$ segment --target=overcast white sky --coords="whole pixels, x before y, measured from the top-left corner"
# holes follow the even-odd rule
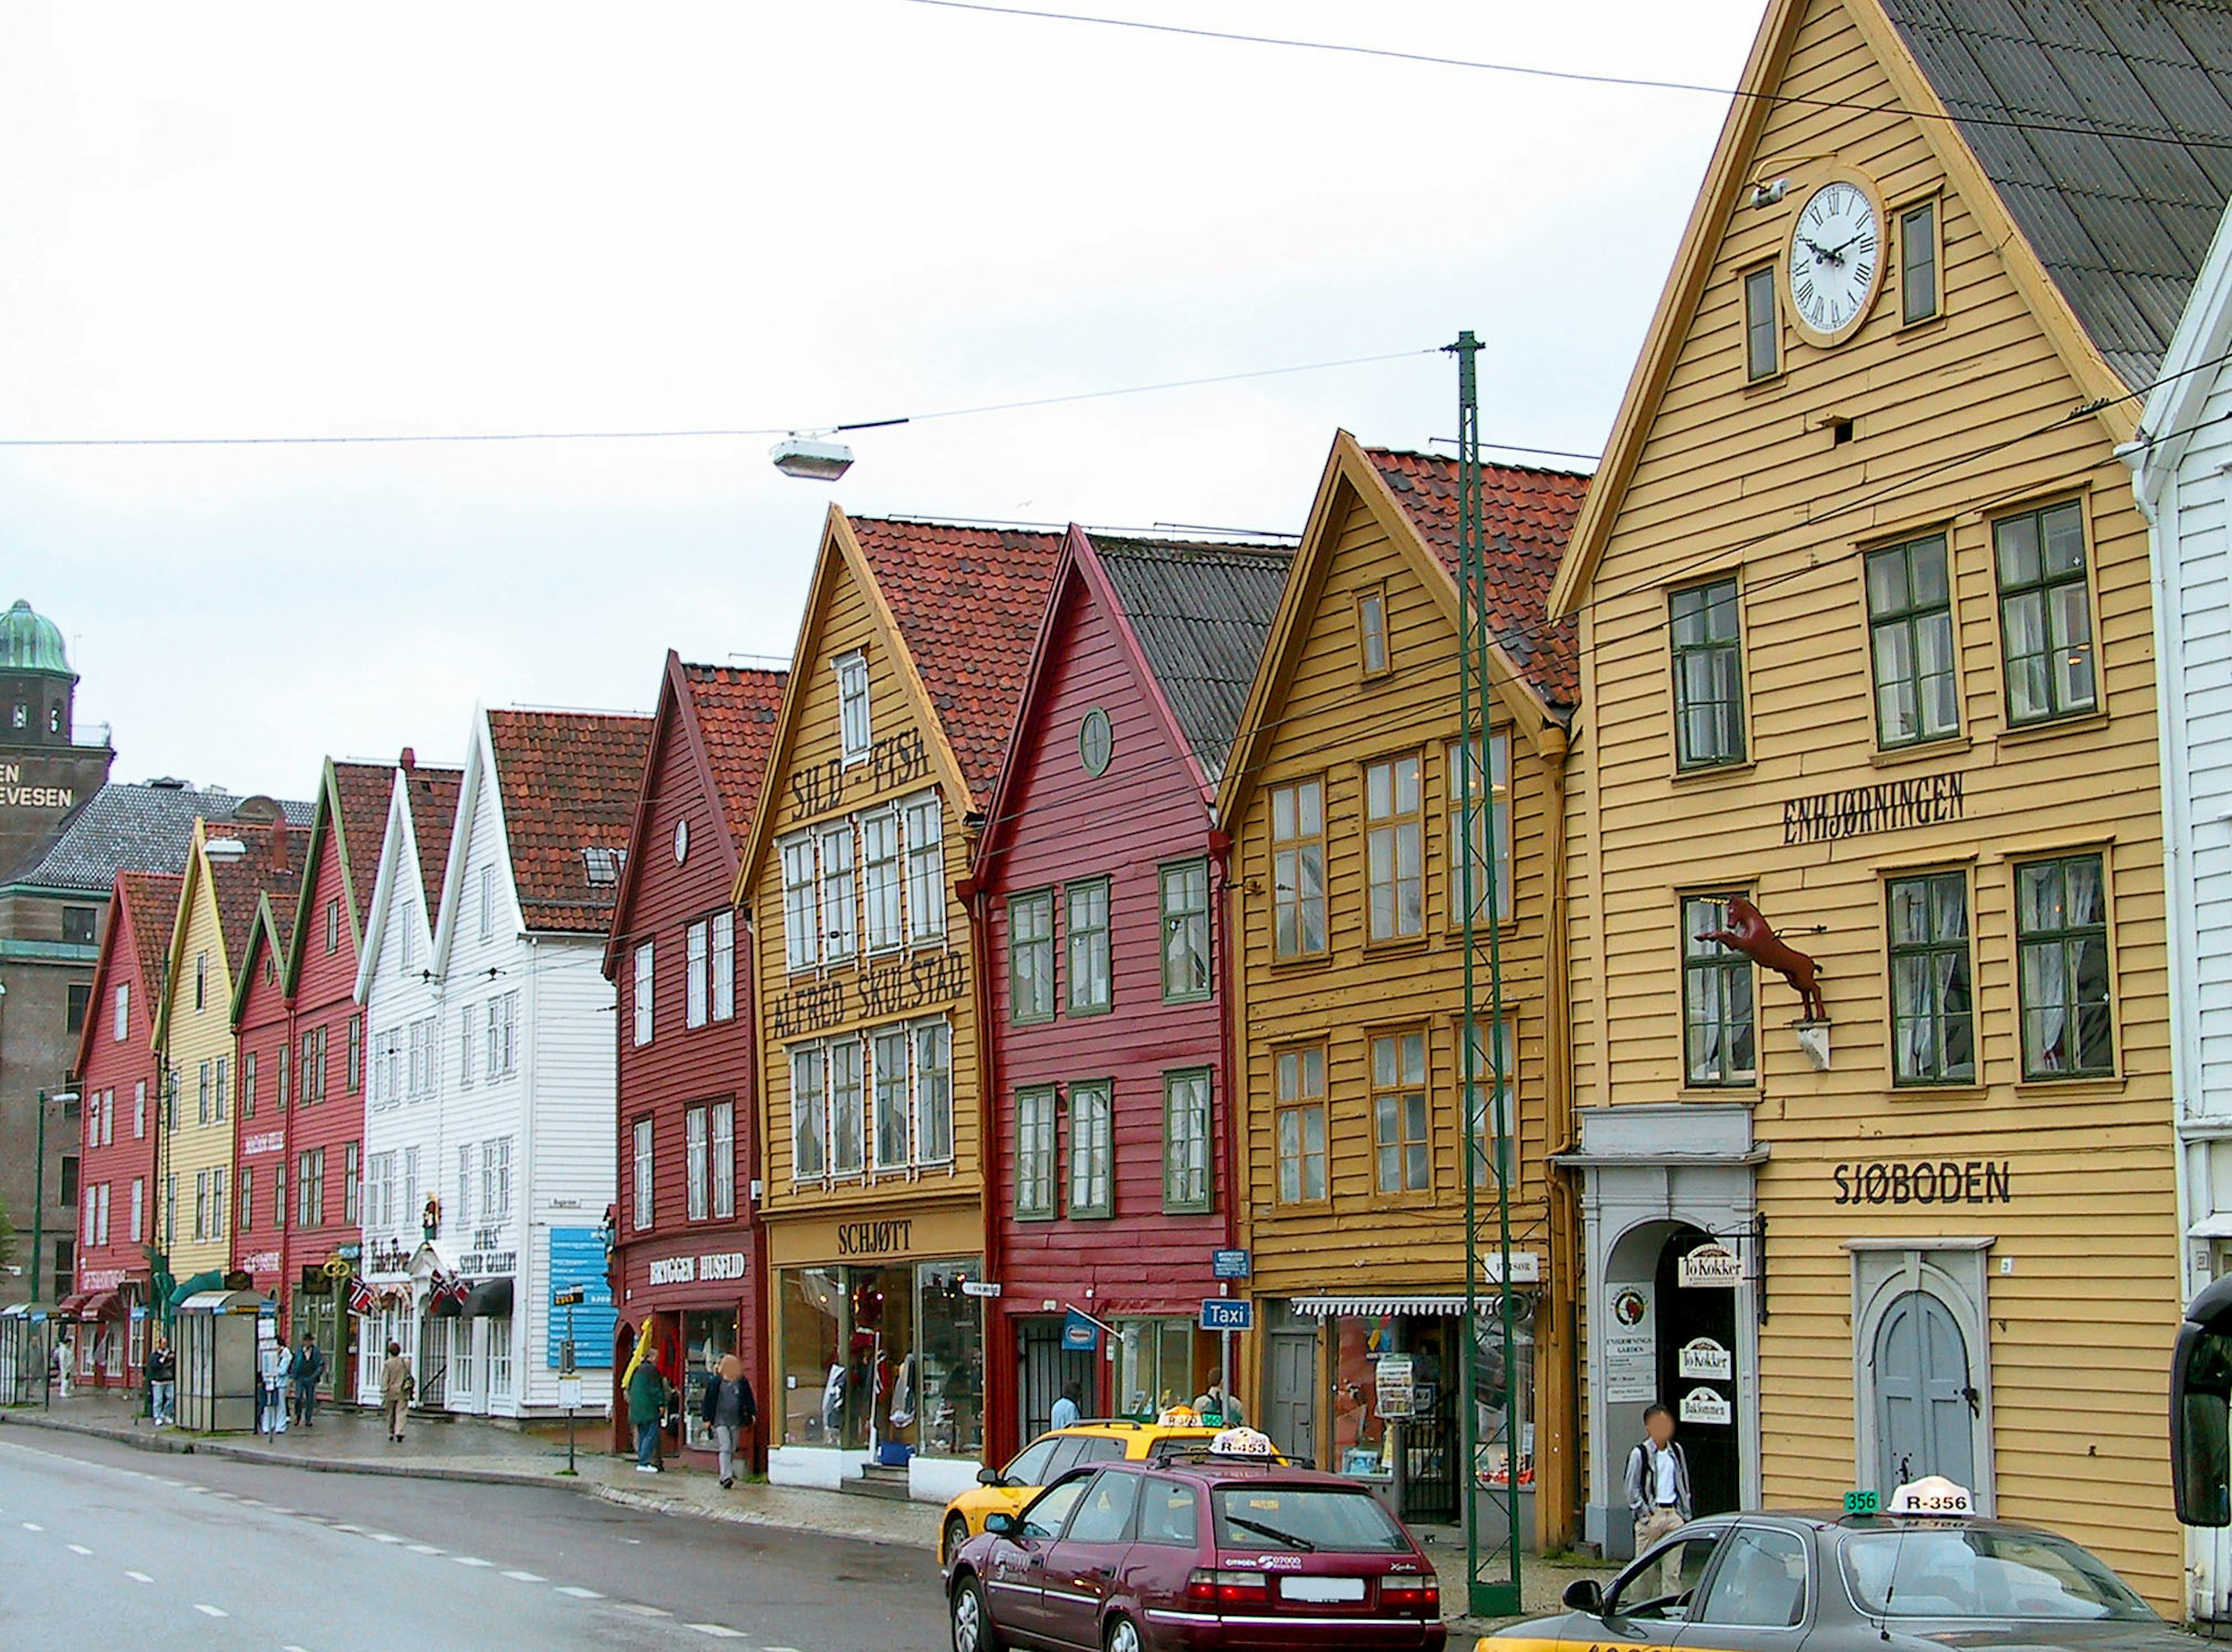
[[[587,7],[11,4],[0,13],[0,434],[12,437],[814,425],[1424,347],[1471,326],[1483,336],[1483,428],[1493,439],[1592,451],[1601,445],[1718,127],[1722,101],[860,0]],[[1409,447],[1454,433],[1452,365],[1427,355],[1405,361],[859,434],[855,470],[834,489],[781,477],[762,439],[457,447],[0,450],[0,604],[21,594],[63,625],[81,677],[80,718],[114,722],[120,780],[161,774],[305,797],[323,755],[456,756],[475,701],[649,709],[666,647],[698,660],[789,653],[822,510],[1297,529],[1334,430]],[[1506,0],[1079,0],[1076,10],[1732,86],[1762,1]]]

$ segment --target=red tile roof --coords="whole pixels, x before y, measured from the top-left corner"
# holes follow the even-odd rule
[[[439,903],[462,787],[462,768],[429,767],[422,764],[410,770],[407,794],[430,930],[439,911]]]
[[[140,990],[150,1005],[159,1001],[176,913],[185,879],[178,874],[126,871],[118,873],[115,887],[118,903],[112,911],[128,911],[137,956]]]
[[[337,761],[334,765],[334,790],[338,794],[340,820],[329,826],[345,845],[351,880],[351,897],[360,924],[367,923],[374,891],[394,773],[390,765]]]
[[[259,895],[269,892],[277,924],[276,937],[282,952],[289,936],[300,891],[305,834],[290,827],[275,842],[276,823],[251,822],[206,829],[209,842],[233,837],[245,845],[245,852],[237,858],[210,856],[208,861],[228,969],[237,972],[244,961]]]
[[[1578,705],[1579,684],[1576,628],[1571,620],[1552,623],[1547,619],[1547,599],[1591,478],[1571,472],[1489,463],[1482,465],[1488,611],[1497,642],[1544,700],[1563,708]],[[1461,505],[1457,461],[1447,457],[1366,448],[1366,456],[1423,536],[1456,578],[1460,557]]]
[[[590,884],[583,850],[596,847],[625,853],[645,771],[652,720],[641,716],[530,710],[491,710],[488,714],[516,884],[527,929],[580,933],[603,932],[618,895],[618,881]]]
[[[680,669],[689,687],[698,727],[721,801],[739,852],[747,836],[770,753],[787,677],[786,671],[683,664]]]
[[[897,623],[979,808],[988,804],[1019,707],[1030,658],[1064,538],[1060,533],[933,524],[900,520],[853,518],[850,525]]]

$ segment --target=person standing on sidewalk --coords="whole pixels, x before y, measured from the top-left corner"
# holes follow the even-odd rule
[[[284,1342],[276,1338],[259,1351],[258,1372],[258,1432],[274,1436],[284,1431],[288,1424],[287,1388],[291,1360]]]
[[[1645,1438],[1631,1451],[1625,1468],[1625,1491],[1634,1523],[1634,1552],[1639,1556],[1691,1519],[1692,1498],[1685,1453],[1673,1439],[1675,1422],[1671,1411],[1664,1403],[1653,1402],[1644,1412]]]
[[[637,1444],[637,1470],[641,1473],[660,1473],[659,1456],[661,1428],[668,1398],[668,1385],[653,1358],[648,1357],[640,1344],[626,1381],[630,1421],[634,1428]]]
[[[719,1483],[724,1489],[733,1487],[736,1460],[740,1437],[756,1423],[756,1399],[746,1376],[742,1360],[732,1352],[721,1358],[714,1379],[706,1385],[701,1409],[701,1420],[711,1428],[719,1457]]]
[[[154,1427],[170,1426],[175,1422],[175,1358],[164,1336],[158,1331],[146,1359],[144,1370],[149,1390],[151,1420]]]
[[[392,1340],[386,1345],[386,1357],[380,1370],[380,1389],[390,1442],[399,1442],[404,1439],[405,1420],[415,1387],[415,1379],[408,1362],[403,1358],[399,1344]]]
[[[302,1426],[307,1428],[313,1426],[318,1385],[326,1367],[322,1351],[310,1335],[306,1332],[302,1335],[292,1367],[292,1377],[295,1397],[295,1411]]]

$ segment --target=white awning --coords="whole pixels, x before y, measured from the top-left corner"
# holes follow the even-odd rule
[[[1353,1317],[1372,1318],[1392,1315],[1459,1317],[1465,1312],[1465,1298],[1461,1294],[1418,1294],[1415,1295],[1317,1296],[1292,1299],[1291,1306],[1296,1313],[1311,1317]],[[1476,1309],[1492,1309],[1498,1299],[1484,1293],[1476,1299]]]

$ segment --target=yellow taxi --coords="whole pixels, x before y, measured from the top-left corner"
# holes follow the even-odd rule
[[[950,1501],[940,1528],[939,1558],[944,1565],[963,1542],[983,1531],[986,1518],[995,1512],[1019,1513],[1041,1488],[1075,1467],[1106,1461],[1159,1459],[1178,1450],[1205,1450],[1221,1430],[1215,1425],[1205,1425],[1190,1407],[1166,1409],[1152,1422],[1121,1419],[1085,1421],[1041,1435],[1002,1468],[984,1467],[978,1472],[979,1485]]]

